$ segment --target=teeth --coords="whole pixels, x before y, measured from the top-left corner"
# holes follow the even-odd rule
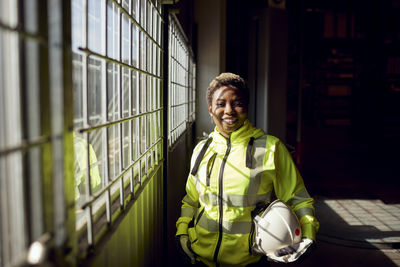
[[[236,121],[233,119],[225,119],[224,121],[229,124],[232,124]]]

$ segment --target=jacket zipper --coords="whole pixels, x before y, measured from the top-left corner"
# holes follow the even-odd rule
[[[219,233],[218,240],[214,255],[214,260],[217,264],[218,267],[217,259],[218,261],[218,255],[222,241],[223,227],[222,222],[223,224],[223,204],[222,200],[223,192],[223,177],[224,169],[231,147],[230,138],[228,138],[227,141],[227,147],[225,155],[221,164],[220,172],[219,173],[219,191],[218,198],[219,204],[218,202],[219,208]]]

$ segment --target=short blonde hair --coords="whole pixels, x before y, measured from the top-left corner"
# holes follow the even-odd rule
[[[221,73],[221,74],[214,78],[207,89],[206,96],[206,98],[208,106],[211,106],[212,102],[212,98],[215,91],[219,88],[225,86],[230,86],[234,87],[239,90],[243,97],[246,105],[247,107],[249,99],[249,94],[247,86],[243,78],[236,74],[230,73]]]

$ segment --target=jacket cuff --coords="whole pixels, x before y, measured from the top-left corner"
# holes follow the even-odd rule
[[[180,223],[177,225],[177,229],[176,236],[182,235],[184,234],[188,235],[188,224],[186,223],[182,223],[184,222]]]
[[[316,230],[314,226],[310,224],[304,224],[306,225],[302,225],[302,236],[305,237],[312,239],[314,242],[316,239]]]
[[[314,241],[316,241],[316,232],[318,231],[319,227],[319,223],[315,217],[308,215],[304,216],[300,219],[300,222],[302,230],[302,236],[305,237],[312,239]]]

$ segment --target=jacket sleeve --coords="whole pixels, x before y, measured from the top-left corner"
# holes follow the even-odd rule
[[[176,236],[184,234],[188,234],[188,225],[193,218],[197,210],[199,203],[199,197],[198,192],[196,188],[195,181],[195,177],[189,174],[186,184],[186,194],[182,200],[181,211],[181,215],[178,219],[176,223],[177,233],[176,231]],[[198,144],[194,150],[191,161],[191,169],[192,169],[200,150],[203,145],[205,141],[203,141]]]
[[[276,178],[274,182],[274,186],[277,197],[289,205],[298,217],[302,228],[302,236],[315,240],[317,231],[319,227],[319,223],[315,216],[314,203],[314,199],[310,197],[305,187],[303,180],[292,159],[290,154],[282,143],[278,141],[275,147],[275,155],[274,159],[276,174]]]

